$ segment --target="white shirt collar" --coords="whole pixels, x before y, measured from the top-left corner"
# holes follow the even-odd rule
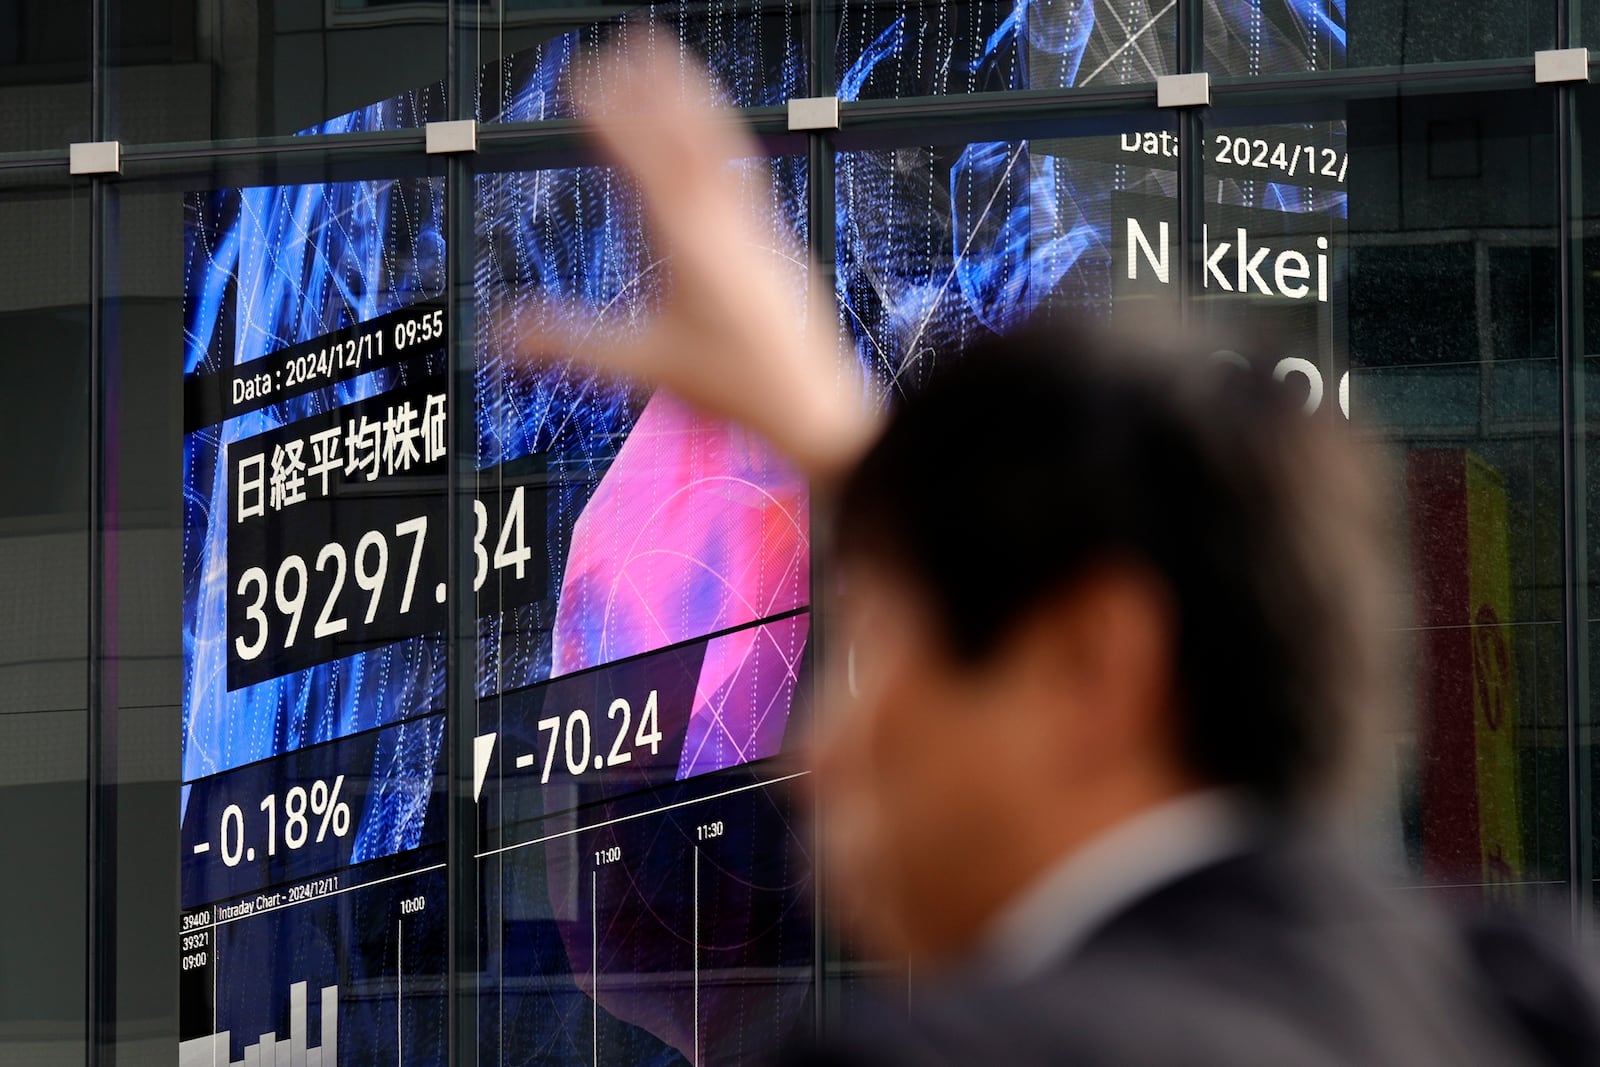
[[[1102,924],[1135,900],[1192,872],[1242,850],[1250,842],[1252,821],[1248,802],[1232,790],[1216,789],[1189,794],[1125,820],[1069,854],[1024,889],[991,923],[980,943],[976,962],[981,972],[1001,982],[1024,982],[1075,950]]]

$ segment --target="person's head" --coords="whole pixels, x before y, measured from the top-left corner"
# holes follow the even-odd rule
[[[1344,425],[1303,412],[1303,398],[1251,360],[1171,329],[1126,332],[1057,320],[979,345],[943,367],[894,409],[882,437],[845,482],[838,498],[835,555],[840,593],[828,650],[837,681],[817,754],[817,789],[835,879],[856,919],[880,947],[936,957],[963,951],[1009,895],[1055,860],[1126,817],[1200,787],[1229,786],[1279,811],[1310,811],[1344,780],[1379,692],[1383,631],[1378,501]]]

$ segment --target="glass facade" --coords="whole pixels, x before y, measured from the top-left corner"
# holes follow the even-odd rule
[[[664,274],[630,185],[580,144],[572,102],[616,24],[632,24],[706,60],[768,154],[740,162],[732,188],[767,224],[763,255],[822,264],[864,368],[893,393],[975,338],[1066,309],[1115,318],[1161,304],[1207,320],[1267,324],[1283,348],[1276,373],[1383,449],[1395,509],[1400,707],[1369,838],[1401,892],[1570,911],[1576,936],[1591,925],[1595,894],[1591,550],[1600,502],[1587,428],[1595,418],[1600,96],[1586,84],[1535,85],[1533,52],[1591,41],[1595,13],[1567,0],[1485,0],[1432,11],[1384,0],[1120,0],[1112,5],[717,1],[688,5],[379,2],[49,5],[0,4],[0,310],[9,387],[1,391],[0,834],[0,1060],[33,1063],[416,1062],[760,1063],[779,1043],[848,1018],[860,987],[904,975],[833,940],[797,801],[812,668],[826,646],[807,488],[764,450],[658,397],[512,358],[515,331],[567,307],[592,321],[638,321],[664,297]],[[1209,108],[1159,109],[1156,77],[1210,73]],[[786,101],[834,94],[841,100],[838,130],[789,131]],[[120,175],[70,176],[69,143],[119,140]],[[476,152],[429,156],[425,124],[477,119]]]

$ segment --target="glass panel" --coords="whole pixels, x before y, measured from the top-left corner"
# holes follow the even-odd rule
[[[71,142],[89,140],[90,106],[91,6],[86,3],[64,4],[41,0],[18,0],[0,6],[0,152],[61,149]]]
[[[340,132],[372,126],[329,121],[390,98],[405,97],[381,115],[385,128],[417,126],[430,119],[445,119],[443,87],[447,41],[445,0],[409,0],[400,4],[371,0],[276,0],[270,3],[203,3],[198,0],[138,0],[107,4],[107,135],[128,142],[172,142],[263,137],[305,132]]]
[[[1209,127],[1205,291],[1213,315],[1272,314],[1287,356],[1279,368],[1326,404],[1337,402],[1358,431],[1382,442],[1403,566],[1395,599],[1407,660],[1392,743],[1387,843],[1399,882],[1463,899],[1523,905],[1564,895],[1568,861],[1562,583],[1561,463],[1553,97],[1544,91],[1351,101],[1339,112],[1307,107],[1303,123],[1283,124],[1286,107],[1263,126],[1249,115],[1214,115]]]
[[[1045,128],[1032,140],[844,152],[837,155],[837,291],[845,322],[865,362],[886,385],[909,385],[927,374],[938,359],[1035,315],[1066,307],[1102,316],[1134,314],[1149,301],[1176,301],[1176,131],[1171,115],[1160,114],[1111,135],[1069,137]]]
[[[0,968],[0,1061],[45,1064],[83,1063],[85,1055],[87,875],[85,840],[87,748],[89,364],[88,195],[82,186],[71,190],[57,179],[30,185],[9,176],[0,180],[0,231],[7,233],[8,254],[0,258],[0,329],[9,340],[0,352],[6,385],[0,395],[0,594],[7,608],[0,616],[0,836],[0,850],[9,869],[26,875],[0,879],[0,936],[5,962]]]
[[[1574,11],[1572,17],[1579,39],[1578,43],[1593,49],[1600,43],[1600,6],[1589,0],[1572,0]]]
[[[252,1062],[272,1054],[284,1062],[445,1062],[446,875],[445,870],[447,523],[445,484],[450,435],[446,409],[446,182],[438,175],[254,185],[198,181],[161,201],[163,243],[180,265],[182,303],[164,311],[165,388],[182,388],[182,459],[172,455],[166,485],[182,489],[183,541],[160,550],[181,560],[182,604],[165,625],[182,632],[182,726],[172,717],[171,749],[181,749],[183,790],[170,793],[181,907],[167,913],[179,991],[179,1063]]]
[[[1577,715],[1582,732],[1576,742],[1590,748],[1580,752],[1577,767],[1587,777],[1579,783],[1589,807],[1579,819],[1580,840],[1591,839],[1594,822],[1594,752],[1591,732],[1596,721],[1594,669],[1600,662],[1600,591],[1593,585],[1600,570],[1595,553],[1600,550],[1600,431],[1600,89],[1583,86],[1575,88],[1574,108],[1577,143],[1573,157],[1578,169],[1579,211],[1575,226],[1579,327],[1574,334],[1581,344],[1581,358],[1576,368],[1582,420],[1574,429],[1581,437],[1578,450],[1579,503],[1585,508],[1584,521],[1577,526],[1574,553],[1582,608],[1586,614],[1586,662],[1579,678]],[[1591,856],[1591,876],[1600,857],[1600,842],[1594,843],[1597,853]],[[1586,19],[1593,8],[1585,7]]]
[[[107,186],[108,253],[100,311],[104,325],[107,447],[114,458],[105,469],[106,531],[103,562],[110,636],[106,640],[102,720],[103,831],[107,840],[95,885],[111,910],[107,930],[110,963],[100,977],[115,1026],[106,1032],[120,1063],[171,1062],[178,1031],[179,943],[177,937],[178,851],[179,753],[175,741],[182,733],[183,494],[177,473],[182,469],[183,390],[177,366],[183,346],[184,270],[183,202],[179,193],[121,181]],[[118,892],[118,886],[138,886],[136,893]]]
[[[496,32],[478,35],[480,69],[479,114],[485,122],[523,122],[572,117],[572,72],[594,57],[616,25],[644,25],[647,19],[656,20],[652,35],[671,34],[682,44],[685,60],[708,63],[732,105],[750,107],[780,104],[791,97],[808,95],[807,0],[711,0],[705,3],[669,6],[608,3],[583,7],[514,0],[499,14]],[[627,13],[603,23],[595,19],[609,9]]]
[[[884,3],[877,0],[837,0],[836,7],[836,75],[839,97],[844,100],[895,98],[1026,89],[1051,89],[1153,82],[1158,76],[1176,71],[1176,0],[1117,0],[1108,4],[971,3],[942,0],[936,3]]]
[[[476,218],[479,552],[481,639],[477,739],[484,974],[479,1054],[484,1063],[762,1063],[785,1041],[810,1030],[815,940],[809,839],[789,791],[796,769],[786,753],[805,732],[794,694],[809,673],[810,535],[808,489],[791,468],[741,430],[698,415],[665,394],[645,395],[563,364],[521,368],[508,357],[517,331],[559,300],[602,328],[628,329],[661,301],[669,274],[643,233],[640,207],[626,183],[604,167],[487,174],[478,177]],[[739,160],[741,196],[771,224],[770,251],[804,292],[804,160]]]
[[[890,394],[924,380],[940,360],[1025,320],[1068,311],[1104,318],[1138,315],[1156,305],[1175,310],[1177,286],[1176,131],[1171,114],[1129,117],[1121,132],[1105,133],[1108,123],[1098,125],[1093,136],[1076,135],[1072,128],[1041,123],[1036,137],[1022,141],[886,148],[840,152],[835,158],[835,282],[842,327],[852,339],[864,367]],[[820,965],[826,968],[824,1025],[844,1029],[880,1018],[885,1005],[904,1005],[909,977],[904,962],[876,959],[845,930],[829,938]]]
[[[1536,50],[1556,47],[1556,2],[1552,0],[1477,0],[1472,4],[1424,5],[1392,0],[1206,0],[1201,6],[1207,69],[1218,76],[1257,76],[1360,67],[1387,67],[1497,59],[1528,59]]]

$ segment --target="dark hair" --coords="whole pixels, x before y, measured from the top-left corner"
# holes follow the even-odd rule
[[[1376,494],[1330,389],[1318,415],[1305,413],[1306,394],[1274,379],[1269,364],[1168,328],[1131,332],[1060,320],[982,343],[942,366],[895,407],[883,436],[842,486],[836,531],[841,555],[897,565],[930,596],[957,657],[981,660],[1018,624],[1096,563],[1125,559],[1148,567],[1168,585],[1178,618],[1176,682],[1185,751],[1193,770],[1212,783],[1244,786],[1274,803],[1307,801],[1340,778],[1381,688],[1383,579]]]

